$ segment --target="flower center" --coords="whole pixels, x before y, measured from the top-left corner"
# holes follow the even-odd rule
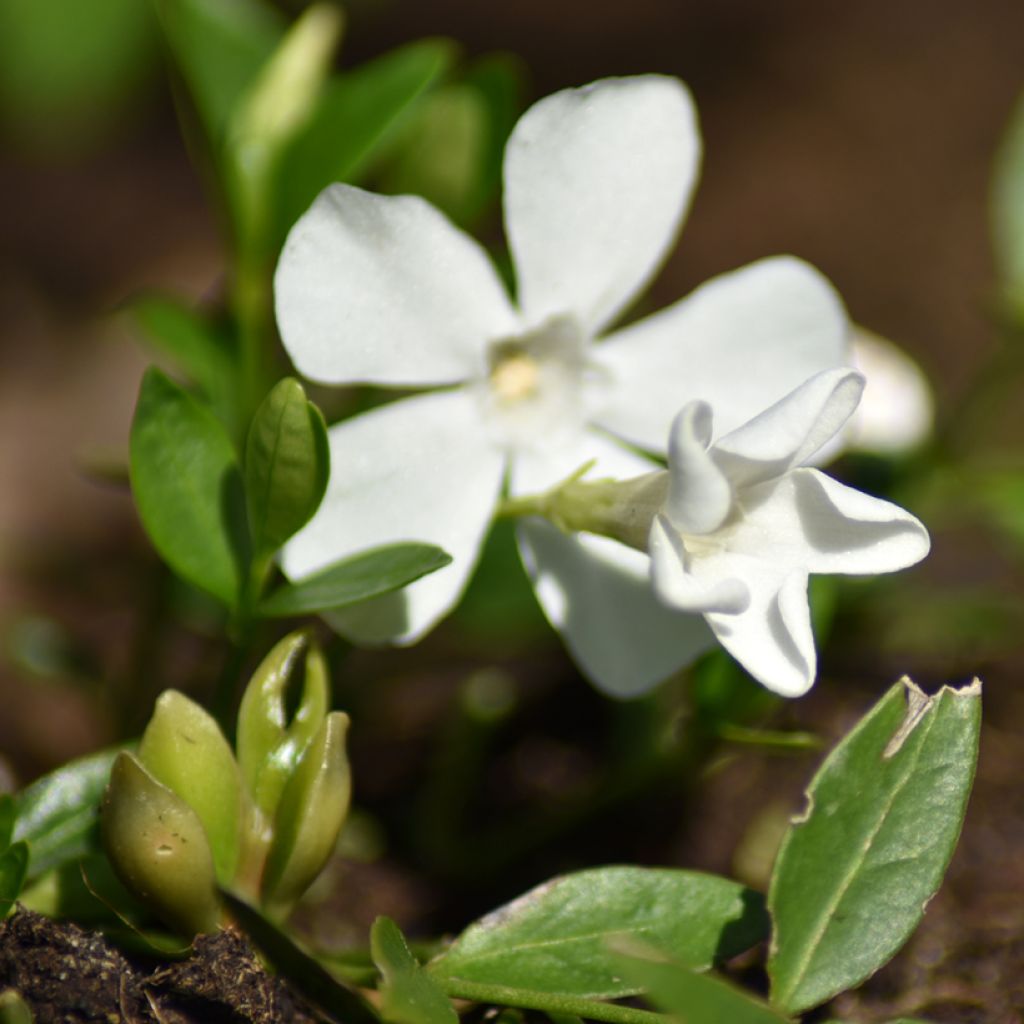
[[[541,382],[541,370],[537,360],[524,351],[513,350],[504,355],[496,354],[498,358],[492,361],[490,376],[491,389],[499,402],[507,406],[536,396]]]

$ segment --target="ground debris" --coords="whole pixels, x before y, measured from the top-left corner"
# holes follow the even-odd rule
[[[303,1003],[281,979],[266,973],[243,936],[229,929],[197,938],[192,953],[184,960],[156,965],[141,965],[123,954],[102,935],[21,909],[0,926],[0,989],[12,988],[19,992],[32,1011],[37,1024],[211,1024],[311,1024],[324,1020]]]

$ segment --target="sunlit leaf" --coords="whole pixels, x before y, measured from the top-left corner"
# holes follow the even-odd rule
[[[248,561],[244,517],[244,489],[234,449],[222,424],[208,408],[153,367],[144,375],[132,426],[130,451],[132,488],[140,518],[158,552],[178,574],[233,607],[238,603]]]
[[[381,1011],[383,1018],[391,1024],[457,1024],[458,1017],[451,1003],[433,979],[417,962],[396,924],[386,917],[378,917],[371,930],[371,950],[374,961],[381,973]]]
[[[117,754],[116,750],[102,752],[68,763],[58,770],[39,779],[15,796],[16,819],[13,837],[15,841],[26,840],[30,849],[29,878],[35,878],[54,867],[80,857],[97,848],[96,831],[99,802],[109,779],[111,766]]]
[[[441,549],[431,545],[412,543],[401,543],[374,549],[351,556],[300,582],[282,586],[259,603],[256,614],[265,617],[285,617],[339,608],[393,591],[449,564],[452,558]]]
[[[907,680],[896,684],[832,752],[807,789],[808,809],[789,829],[776,862],[768,901],[775,927],[769,962],[773,1003],[788,1013],[803,1011],[864,980],[885,963],[909,937],[939,885],[959,835],[976,763],[980,718],[980,683],[958,690],[946,688],[929,698]]]
[[[761,896],[737,883],[708,874],[672,869],[614,866],[586,870],[551,880],[470,926],[448,950],[429,964],[432,974],[475,982],[597,998],[616,998],[637,992],[636,986],[623,978],[608,947],[608,940],[628,938],[653,944],[668,951],[692,967],[704,969],[717,960],[734,955],[766,937],[768,924]]]
[[[253,548],[257,557],[268,557],[312,518],[323,497],[329,473],[329,453],[326,426],[318,408],[308,401],[300,382],[286,377],[275,386],[256,412],[249,431],[245,464],[246,494]]]

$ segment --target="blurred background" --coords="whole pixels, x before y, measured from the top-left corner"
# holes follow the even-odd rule
[[[696,95],[705,146],[702,179],[680,241],[650,294],[656,309],[718,273],[774,253],[794,253],[814,263],[835,283],[856,322],[898,343],[921,364],[935,388],[942,432],[925,470],[911,462],[899,499],[934,527],[935,553],[902,590],[846,611],[851,623],[822,654],[822,679],[809,700],[783,712],[787,723],[834,737],[904,670],[930,685],[985,675],[990,704],[980,781],[990,795],[973,812],[965,840],[964,899],[985,875],[1006,875],[1024,840],[1020,745],[1024,556],[1024,408],[1008,360],[991,243],[990,186],[995,153],[1024,86],[1024,6],[1017,0],[822,3],[811,0],[633,0],[628,4],[533,0],[504,5],[465,0],[352,0],[339,65],[354,66],[424,35],[455,39],[465,63],[496,52],[511,55],[521,108],[553,90],[610,75],[655,71],[681,76]],[[5,0],[0,7],[0,741],[0,788],[11,788],[144,723],[148,693],[208,676],[219,653],[201,598],[169,582],[139,527],[122,473],[139,375],[151,358],[121,307],[146,289],[213,304],[222,290],[227,256],[221,226],[179,128],[164,49],[147,5],[137,0]],[[588,778],[602,752],[577,741],[591,727],[610,744],[628,742],[631,711],[612,713],[579,679],[525,596],[507,583],[508,549],[499,539],[477,605],[412,652],[347,655],[341,700],[367,704],[354,751],[364,799],[406,814],[400,786],[430,755],[456,694],[499,716],[511,694],[525,712],[489,778],[511,801],[556,800]],[[732,871],[767,770],[797,793],[813,759],[766,763],[753,754],[726,764],[701,799],[702,829],[669,830],[651,796],[635,843],[611,847],[610,855],[670,857],[689,865]],[[376,903],[373,911],[450,927],[435,880],[392,867],[389,891],[400,910]],[[980,500],[972,475],[961,475],[959,459],[996,468],[1013,501]],[[891,466],[853,460],[845,474],[887,489],[898,475]],[[458,911],[483,909],[502,892],[456,887]],[[475,223],[492,242],[501,238],[494,203]],[[356,677],[388,685],[377,703],[355,692]],[[584,858],[585,834],[543,869]],[[528,864],[507,885],[537,880]],[[136,719],[118,717],[127,693]],[[498,680],[473,675],[498,664]],[[169,616],[180,628],[147,628]],[[982,916],[1004,898],[994,892]]]

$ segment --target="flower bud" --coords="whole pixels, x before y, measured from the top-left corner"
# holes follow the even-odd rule
[[[303,631],[290,634],[275,646],[256,670],[245,690],[238,714],[236,745],[241,772],[258,809],[268,822],[273,821],[284,786],[306,748],[323,724],[328,705],[328,685],[326,665],[318,647],[310,644],[309,634]],[[298,686],[300,677],[302,689],[301,699],[290,721],[287,720],[286,696],[289,686]]]
[[[101,835],[104,848],[118,876],[128,889],[168,925],[187,936],[216,930],[220,919],[213,857],[204,827],[195,811],[168,787],[157,781],[131,753],[123,752],[116,758],[101,809]]]
[[[215,863],[217,878],[223,886],[230,883],[237,867],[245,801],[238,768],[231,749],[214,719],[200,706],[178,691],[170,690],[161,695],[140,743],[138,756],[141,763],[157,782],[167,787],[192,808],[205,830]]]
[[[350,769],[344,744],[350,719],[342,712],[332,712],[326,718],[283,790],[274,825],[274,834],[263,878],[262,902],[273,915],[283,916],[322,870],[333,850],[349,808],[351,789]]]

